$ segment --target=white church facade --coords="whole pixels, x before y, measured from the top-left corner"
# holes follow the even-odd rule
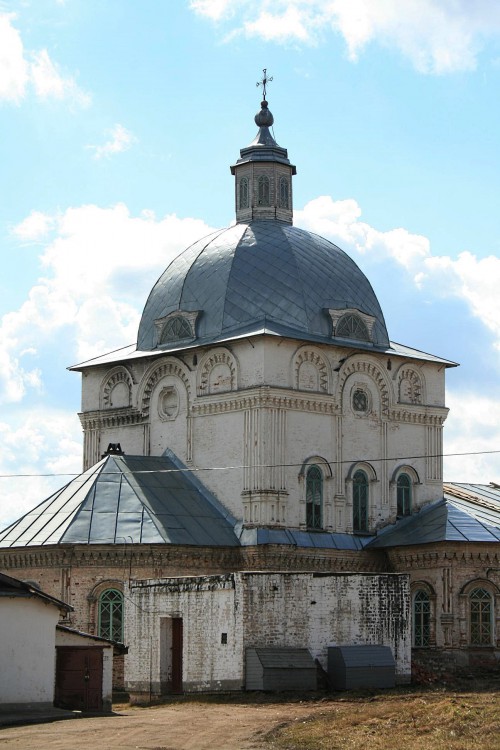
[[[176,668],[175,690],[240,689],[245,686],[245,649],[267,645],[307,649],[325,670],[328,645],[384,645],[392,648],[399,682],[410,680],[411,655],[436,669],[440,658],[457,666],[470,666],[478,649],[494,668],[497,658],[500,579],[494,571],[500,537],[500,495],[498,487],[443,485],[442,464],[446,369],[455,363],[390,341],[382,310],[368,279],[347,254],[327,240],[293,226],[293,165],[270,131],[273,119],[265,99],[255,119],[259,132],[234,165],[236,224],[199,240],[176,258],[154,285],[144,308],[136,346],[71,368],[82,373],[82,423],[84,438],[84,473],[0,534],[0,569],[34,581],[72,605],[80,628],[125,641],[130,649],[117,681],[137,696],[171,691]],[[162,656],[176,637],[179,657],[175,670]]]

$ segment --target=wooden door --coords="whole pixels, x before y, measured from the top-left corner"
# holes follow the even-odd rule
[[[103,673],[103,649],[98,647],[71,647],[57,646],[55,706],[72,710],[91,711],[102,711]]]
[[[172,618],[172,693],[182,693],[182,659],[183,637],[183,623],[182,618]]]

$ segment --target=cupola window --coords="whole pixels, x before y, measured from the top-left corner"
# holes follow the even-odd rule
[[[270,183],[269,178],[265,175],[261,175],[258,179],[258,204],[261,206],[270,206]]]
[[[336,336],[345,338],[365,341],[369,341],[370,338],[367,326],[361,318],[354,314],[350,313],[341,317],[336,326]]]
[[[279,207],[289,209],[289,185],[288,181],[286,177],[282,176],[279,182]]]
[[[241,177],[239,185],[239,209],[245,209],[249,207],[249,182],[247,177]]]
[[[165,343],[173,341],[188,339],[193,337],[193,331],[190,322],[181,316],[176,316],[169,319],[164,326],[161,338],[161,343]]]

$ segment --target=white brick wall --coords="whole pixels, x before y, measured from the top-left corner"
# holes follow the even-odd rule
[[[190,691],[240,690],[244,685],[244,656],[246,647],[285,646],[308,648],[326,670],[328,644],[343,645],[373,644],[390,646],[395,657],[397,681],[408,682],[410,675],[410,643],[407,576],[390,574],[330,574],[236,573],[222,576],[165,579],[131,582],[128,590],[125,640],[129,646],[125,669],[125,685],[135,699],[152,697],[161,693],[160,623],[162,618],[181,617],[183,621],[183,690]],[[227,634],[227,644],[220,642],[223,633]]]

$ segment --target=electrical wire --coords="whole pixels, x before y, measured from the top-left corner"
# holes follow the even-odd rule
[[[113,472],[107,472],[107,474],[129,474],[133,475],[142,474],[190,473],[237,470],[285,468],[303,467],[304,462],[299,463],[236,465],[209,467],[190,467],[163,469],[143,469]],[[329,461],[321,461],[332,467],[346,464],[363,463],[369,464],[396,461],[402,462],[411,460],[435,458],[443,458],[500,454],[500,450],[476,451],[449,453],[427,454],[404,456],[396,456],[380,458],[357,458]],[[91,468],[83,472],[76,473],[10,474],[0,474],[0,479],[11,478],[40,478],[73,477],[84,476],[85,481],[89,480]],[[161,456],[146,456],[143,458],[161,458]],[[108,454],[112,456],[120,457],[120,454]]]

